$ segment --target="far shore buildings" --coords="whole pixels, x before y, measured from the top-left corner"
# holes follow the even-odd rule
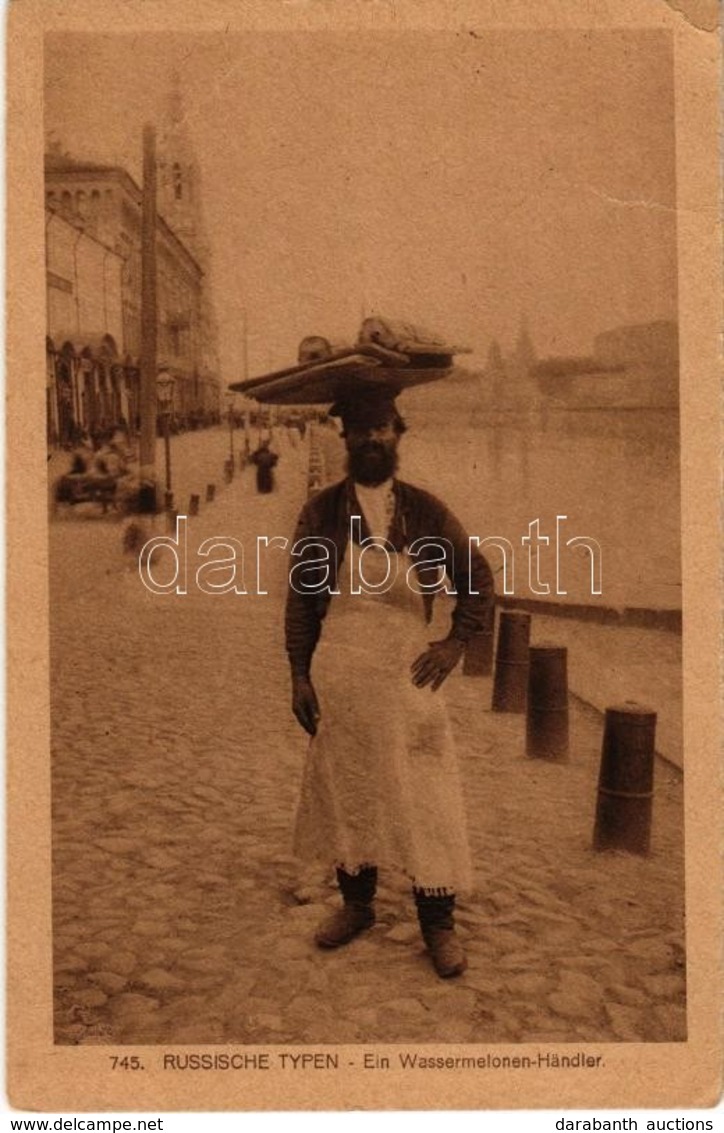
[[[117,166],[92,163],[61,153],[56,146],[45,157],[47,319],[47,390],[48,438],[51,443],[67,443],[80,429],[96,434],[119,423],[138,428],[141,303],[141,190],[126,170]],[[191,424],[217,419],[220,411],[220,382],[215,325],[208,284],[209,253],[202,222],[198,169],[184,128],[179,96],[174,90],[166,123],[159,136],[158,159],[157,275],[158,283],[158,357],[174,378],[173,412],[180,421]]]
[[[482,378],[482,400],[489,409],[505,411],[557,411],[578,414],[595,411],[628,410],[677,412],[679,403],[679,357],[677,324],[669,321],[623,325],[594,337],[592,353],[584,356],[558,356],[538,358],[524,320],[514,351],[505,357],[496,341],[492,343]]]

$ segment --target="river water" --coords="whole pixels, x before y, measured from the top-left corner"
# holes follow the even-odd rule
[[[510,587],[517,598],[541,596],[551,600],[616,607],[681,609],[679,419],[676,410],[633,409],[629,410],[549,411],[545,414],[500,414],[472,425],[468,413],[429,413],[421,399],[401,406],[410,427],[401,442],[399,475],[441,496],[473,536],[508,539],[512,549],[506,548]],[[486,552],[502,593],[504,552],[489,545]],[[538,535],[539,569],[530,574],[531,545],[520,542],[531,533]],[[593,552],[583,544],[565,545],[572,537],[588,537]],[[332,458],[334,477],[342,468],[341,451]],[[559,533],[558,576],[556,566],[556,529]],[[600,577],[590,567],[595,554]]]

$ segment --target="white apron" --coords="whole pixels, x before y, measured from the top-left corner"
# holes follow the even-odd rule
[[[351,542],[339,571],[339,594],[331,599],[313,662],[312,678],[321,709],[317,735],[310,741],[294,835],[294,851],[302,860],[332,862],[353,874],[366,865],[390,866],[405,872],[415,887],[440,895],[471,888],[471,871],[465,817],[456,758],[443,692],[413,686],[410,665],[428,646],[430,636],[420,595],[408,585],[407,572],[412,560],[403,553],[397,555],[397,579],[386,593],[351,594],[349,562],[359,563],[360,548]],[[387,562],[380,550],[364,551],[364,577],[370,582],[384,579]]]

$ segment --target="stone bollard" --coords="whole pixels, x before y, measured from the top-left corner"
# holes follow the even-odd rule
[[[199,514],[200,498],[198,494],[192,494],[189,499],[188,512],[189,516],[196,516]]]
[[[178,514],[177,510],[171,508],[166,511],[167,529],[168,532],[175,534],[176,530]]]
[[[551,644],[541,644],[530,648],[527,702],[526,735],[526,753],[528,757],[544,759],[556,762],[568,761],[569,741],[568,688],[567,675],[567,648]]]
[[[174,495],[172,491],[164,491],[164,510],[167,511],[173,509],[174,501]]]
[[[465,676],[490,676],[493,669],[494,638],[495,608],[492,604],[490,608],[486,613],[486,623],[466,644],[463,661],[462,671]]]
[[[215,484],[207,484],[206,491],[206,502],[209,503],[213,502],[215,497]]]
[[[632,702],[606,709],[593,844],[594,850],[620,849],[643,856],[649,853],[653,796],[656,712]]]
[[[500,618],[492,704],[493,711],[521,713],[525,712],[529,665],[529,649],[531,614],[520,611],[502,611]]]

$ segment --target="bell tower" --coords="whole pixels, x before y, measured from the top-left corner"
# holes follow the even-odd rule
[[[158,179],[158,211],[204,268],[207,250],[202,221],[199,170],[186,122],[178,74],[173,74],[166,111],[159,133],[157,151]]]
[[[187,378],[194,393],[187,396],[188,404],[218,413],[220,398],[218,345],[218,331],[213,302],[211,250],[204,223],[201,176],[186,118],[178,74],[173,74],[165,111],[158,130],[157,153],[157,207],[159,213],[197,262],[203,274],[200,294],[195,312],[189,309],[189,303],[173,293],[169,296],[166,310],[170,351],[173,356],[178,335],[191,328],[191,340],[196,342],[196,357]]]

